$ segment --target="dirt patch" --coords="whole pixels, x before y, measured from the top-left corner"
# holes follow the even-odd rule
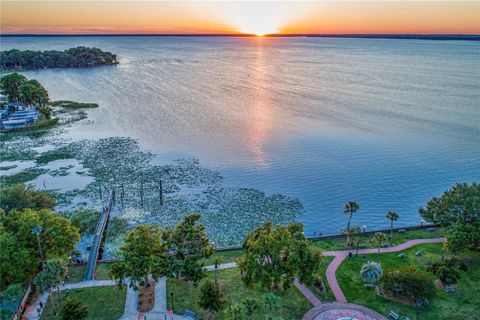
[[[139,312],[147,312],[152,310],[154,306],[154,302],[155,300],[154,296],[155,286],[155,281],[151,280],[148,287],[147,286],[143,286],[139,287],[138,292],[138,304],[137,308]]]

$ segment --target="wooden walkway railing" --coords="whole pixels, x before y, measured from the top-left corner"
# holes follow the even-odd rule
[[[89,256],[86,268],[85,280],[93,280],[97,261],[99,257],[99,253],[102,243],[105,239],[106,233],[106,229],[109,219],[114,197],[114,191],[109,191],[108,193],[106,202],[102,209],[102,214],[99,220],[97,228],[93,238],[93,242],[90,248]]]

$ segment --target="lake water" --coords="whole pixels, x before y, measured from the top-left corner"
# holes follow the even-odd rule
[[[74,139],[116,136],[128,136],[139,140],[142,147],[153,151],[165,162],[180,158],[198,158],[203,166],[220,172],[229,186],[256,188],[270,194],[279,193],[300,199],[305,209],[300,220],[305,223],[307,232],[336,233],[347,224],[343,209],[344,202],[355,200],[361,207],[352,224],[374,228],[388,227],[385,212],[395,210],[401,215],[397,225],[414,225],[420,222],[417,210],[430,198],[441,193],[455,183],[480,181],[480,42],[361,39],[306,38],[131,37],[43,37],[39,38],[1,38],[1,49],[64,49],[80,45],[93,46],[117,53],[120,65],[86,69],[56,69],[25,72],[26,77],[37,79],[47,87],[51,98],[100,103],[99,109],[87,111],[92,123],[72,127],[64,135]]]

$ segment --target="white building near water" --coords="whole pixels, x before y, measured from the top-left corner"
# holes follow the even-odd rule
[[[3,105],[3,109],[0,111],[0,128],[6,130],[11,130],[25,128],[37,122],[40,115],[34,108],[30,108],[21,103],[7,103]]]

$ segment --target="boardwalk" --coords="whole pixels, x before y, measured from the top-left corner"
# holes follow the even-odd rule
[[[109,191],[105,205],[102,209],[102,214],[99,221],[95,234],[93,238],[93,243],[91,247],[87,264],[86,268],[85,281],[93,280],[97,261],[102,241],[104,240],[106,228],[108,223],[111,210],[113,202],[114,195],[114,191]]]

